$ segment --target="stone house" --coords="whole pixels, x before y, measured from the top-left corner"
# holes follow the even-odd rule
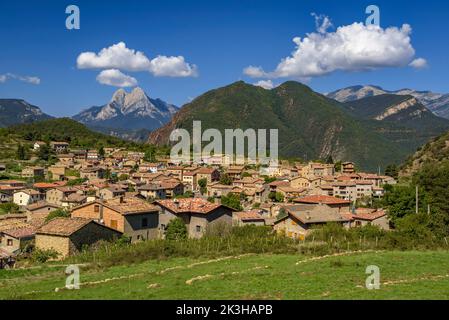
[[[388,218],[387,214],[384,210],[380,209],[359,208],[350,213],[343,214],[346,218],[350,219],[350,223],[351,227],[362,227],[368,225],[373,225],[378,227],[384,230],[390,230],[390,222]]]
[[[122,188],[117,186],[111,186],[99,190],[99,197],[106,200],[121,196],[124,196],[126,191]]]
[[[207,184],[217,181],[220,179],[220,173],[217,169],[213,168],[202,167],[196,170],[197,176],[197,180],[205,179],[207,180]]]
[[[94,221],[88,219],[76,218],[56,218],[39,228],[36,232],[35,243],[37,249],[44,250],[54,250],[59,254],[59,258],[63,258],[80,252],[85,246],[90,246],[102,240],[107,241],[112,241],[121,237],[122,233]]]
[[[62,180],[65,176],[65,175],[67,168],[65,165],[53,165],[48,168],[48,171],[49,177],[50,175],[53,180]]]
[[[196,172],[194,171],[185,171],[183,174],[182,182],[187,190],[192,191],[197,190],[198,185],[197,182],[198,181]]]
[[[40,201],[42,202],[35,203],[28,206],[26,208],[27,223],[28,223],[34,226],[40,226],[44,224],[47,217],[50,213],[56,210],[61,209],[61,207],[53,204],[48,203],[44,201]]]
[[[301,204],[321,204],[326,205],[331,208],[335,208],[340,213],[349,212],[350,208],[351,201],[346,200],[338,198],[332,196],[322,195],[309,195],[311,196],[307,196],[296,199],[293,200],[294,203]]]
[[[91,219],[103,224],[108,227],[121,232],[130,237],[132,242],[149,239],[158,238],[159,213],[160,209],[144,200],[134,197],[120,197],[108,200],[98,200],[73,208],[70,215],[75,218],[80,218]]]
[[[105,172],[103,168],[95,167],[88,167],[90,168],[85,168],[80,170],[80,178],[90,180],[103,179],[104,175],[104,171]]]
[[[71,187],[61,186],[63,187],[58,187],[51,189],[46,192],[46,201],[49,203],[54,204],[60,206],[62,206],[62,200],[66,198],[71,194],[77,193],[78,189]]]
[[[181,181],[182,181],[183,177],[183,173],[184,169],[182,166],[171,166],[166,168],[166,172],[172,175]]]
[[[10,229],[4,230],[0,232],[0,248],[12,254],[19,253],[26,245],[26,244],[31,242],[35,237],[35,227],[31,226]]]
[[[260,226],[264,226],[265,224],[265,218],[260,214],[260,210],[259,209],[255,209],[250,211],[234,212],[233,215],[233,224],[237,226],[252,225]]]
[[[22,168],[21,176],[24,178],[43,177],[45,176],[45,169],[41,167],[27,167],[23,169]]]
[[[165,199],[166,197],[166,190],[162,185],[158,184],[148,184],[138,187],[138,189],[137,189],[140,195],[141,195],[146,199]]]
[[[177,181],[173,181],[168,180],[160,182],[161,187],[165,189],[166,198],[171,199],[179,195],[185,194],[184,193],[184,186],[181,182]]]
[[[337,209],[328,206],[323,204],[316,205],[314,204],[300,204],[296,205],[287,205],[280,208],[284,211],[284,216],[274,222],[274,230],[287,236],[288,237],[302,240],[310,231],[313,226],[322,225],[332,222],[339,223],[349,228],[350,224],[350,219],[339,213]]]
[[[357,198],[357,186],[356,182],[348,181],[346,182],[339,182],[332,184],[333,188],[333,196],[339,198],[350,201],[355,201]]]
[[[183,198],[185,199],[165,200],[159,200],[154,203],[161,207],[161,212],[159,218],[159,225],[160,235],[164,237],[166,228],[169,222],[177,217],[181,218],[186,225],[189,237],[194,238],[198,238],[202,237],[208,228],[216,226],[222,223],[225,224],[232,224],[232,214],[235,210],[219,204],[212,203],[200,198]]]

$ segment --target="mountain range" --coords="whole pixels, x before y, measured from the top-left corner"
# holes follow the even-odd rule
[[[418,148],[435,137],[449,130],[449,120],[436,116],[427,105],[434,105],[446,96],[427,92],[420,92],[406,89],[390,93],[377,86],[359,86],[343,89],[327,95],[323,95],[298,82],[288,81],[273,89],[269,90],[240,81],[205,93],[180,109],[161,100],[149,98],[141,88],[135,88],[129,93],[122,89],[115,92],[110,102],[102,106],[92,107],[76,115],[73,119],[86,125],[93,130],[117,137],[135,141],[146,141],[150,143],[161,145],[169,144],[169,135],[174,128],[184,128],[191,131],[193,119],[202,121],[202,129],[217,128],[223,133],[225,129],[279,129],[279,155],[284,158],[301,158],[305,160],[325,159],[330,156],[336,160],[356,161],[365,170],[377,170],[378,166],[384,167],[389,164],[402,162]],[[0,101],[0,126],[10,126],[15,124],[28,123],[52,118],[38,108],[22,100],[4,99]]]
[[[183,107],[168,124],[150,134],[149,142],[160,145],[168,144],[171,131],[177,128],[188,129],[191,133],[193,119],[202,121],[202,129],[215,128],[223,132],[226,128],[257,129],[266,129],[275,128],[279,130],[279,154],[283,157],[299,157],[306,160],[325,159],[331,155],[333,159],[355,161],[363,168],[372,170],[388,164],[403,161],[407,155],[415,151],[420,144],[449,129],[449,121],[437,117],[411,96],[403,97],[389,94],[378,101],[365,101],[362,106],[344,104],[315,92],[305,85],[292,81],[286,82],[271,90],[260,88],[240,81],[225,87],[207,92]],[[438,123],[430,133],[425,132],[434,120]]]
[[[113,135],[121,136],[123,132],[138,131],[143,129],[150,130],[156,129],[168,122],[171,118],[179,109],[175,106],[167,103],[159,99],[150,99],[147,95],[141,88],[137,87],[129,93],[122,89],[115,92],[110,102],[102,106],[95,106],[87,109],[72,117],[73,119],[86,125],[96,130]]]
[[[358,86],[353,86],[345,88],[326,94],[330,98],[334,99],[340,102],[348,102],[357,100],[368,97],[387,94],[402,95],[407,95],[412,96],[419,100],[424,106],[438,116],[449,119],[449,94],[442,94],[429,91],[418,91],[410,89],[403,89],[395,91],[384,90],[382,87],[371,85],[364,86],[360,85]]]
[[[19,99],[0,99],[0,127],[5,127],[17,124],[30,123],[35,121],[44,120],[52,118],[52,117],[42,112],[40,108],[36,106],[30,104],[23,100]]]

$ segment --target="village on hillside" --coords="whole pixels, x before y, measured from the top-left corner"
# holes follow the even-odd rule
[[[145,153],[116,148],[102,148],[98,150],[71,150],[68,143],[52,141],[49,145],[57,156],[57,163],[44,167],[29,166],[22,169],[20,180],[0,180],[0,191],[2,208],[10,208],[0,216],[0,268],[13,267],[18,256],[31,250],[54,251],[59,259],[74,255],[100,241],[112,241],[125,237],[132,243],[153,239],[164,239],[169,222],[178,217],[184,222],[190,238],[201,238],[209,227],[220,224],[239,226],[249,225],[270,226],[273,231],[301,241],[315,227],[332,222],[340,224],[347,228],[356,228],[370,223],[388,231],[389,223],[386,211],[371,204],[384,196],[384,185],[396,184],[396,180],[390,176],[356,171],[354,163],[292,163],[284,160],[277,166],[263,169],[253,165],[224,165],[223,156],[212,156],[204,159],[201,165],[189,163],[171,163],[169,159],[159,159],[153,162],[145,161]],[[33,147],[36,152],[46,143],[37,141]],[[0,164],[0,169],[5,173],[6,167]]]

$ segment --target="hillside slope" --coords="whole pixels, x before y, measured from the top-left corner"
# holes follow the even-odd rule
[[[367,125],[390,140],[404,146],[412,152],[433,138],[448,130],[449,130],[449,120],[439,117],[435,115],[413,96],[405,95],[383,94],[369,97],[350,102],[344,104],[345,109],[354,116],[363,120],[372,120]]]
[[[380,134],[368,129],[364,122],[352,116],[337,102],[313,91],[308,87],[297,82],[289,81],[272,90],[266,90],[240,81],[225,87],[209,91],[183,107],[166,126],[150,134],[149,142],[157,144],[167,144],[172,130],[176,128],[183,128],[191,131],[193,119],[202,121],[202,130],[209,128],[215,128],[220,130],[237,128],[246,129],[279,129],[279,154],[283,157],[300,157],[307,160],[316,159],[324,159],[331,155],[333,159],[356,161],[363,169],[375,169],[393,162],[399,162],[404,159],[409,151],[401,146],[390,142]]]
[[[24,124],[8,127],[5,131],[12,136],[17,136],[25,140],[32,142],[37,140],[52,141],[64,141],[68,142],[73,146],[90,148],[102,146],[114,146],[118,147],[125,146],[134,146],[132,142],[125,141],[121,139],[92,131],[84,125],[74,120],[67,118],[57,118],[59,119],[54,119],[39,121],[28,124]]]
[[[400,176],[404,177],[408,177],[419,171],[425,164],[433,163],[438,164],[449,160],[449,131],[436,138],[429,142],[419,149],[416,153],[409,157],[405,163],[402,167],[400,172]]]
[[[0,99],[0,127],[5,127],[17,124],[30,123],[36,121],[48,119],[52,118],[52,117],[42,112],[40,108],[36,106],[30,104],[23,100],[19,99]]]

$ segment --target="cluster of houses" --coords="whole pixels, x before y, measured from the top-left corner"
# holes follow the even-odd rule
[[[291,238],[303,239],[314,226],[331,222],[340,223],[347,228],[373,224],[388,230],[389,225],[386,213],[382,210],[357,208],[356,203],[368,204],[374,198],[383,197],[383,185],[396,183],[393,178],[377,174],[356,172],[353,163],[343,163],[338,173],[333,164],[314,163],[300,164],[282,163],[275,168],[263,171],[254,166],[232,165],[210,162],[199,165],[189,164],[175,164],[163,159],[155,163],[145,162],[143,153],[105,147],[101,157],[96,150],[70,150],[65,142],[55,142],[50,145],[57,152],[58,162],[46,168],[28,167],[22,170],[23,180],[0,180],[0,202],[13,203],[20,207],[20,213],[0,215],[0,264],[6,265],[8,259],[24,250],[28,243],[33,242],[36,248],[43,250],[55,250],[63,257],[75,254],[85,247],[102,240],[110,241],[125,235],[133,242],[164,237],[168,223],[177,216],[185,223],[190,237],[195,238],[201,237],[211,225],[217,223],[267,225]],[[241,200],[242,212],[221,204],[221,198],[235,194]],[[56,218],[48,221],[47,216],[55,210],[63,210],[71,215],[67,218]],[[36,177],[43,177],[47,182],[29,183]],[[40,143],[36,141],[35,148],[39,148]]]

